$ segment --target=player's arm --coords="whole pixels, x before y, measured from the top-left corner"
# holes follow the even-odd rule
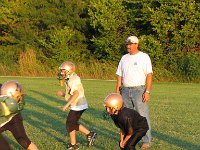
[[[124,140],[123,142],[124,138],[124,133],[121,129],[120,132],[120,147],[123,148],[124,148],[125,144],[124,146]]]
[[[124,137],[124,133],[121,129],[120,131],[120,141],[123,141]]]
[[[124,123],[125,128],[126,128],[128,133],[126,135],[122,142],[123,143],[119,143],[124,147],[125,146],[127,142],[131,137],[133,135],[133,131],[131,119],[130,118],[126,118],[125,122]]]
[[[122,84],[122,77],[118,75],[117,78],[116,91],[116,93],[120,93],[120,89]]]
[[[78,90],[76,90],[73,92],[73,96],[72,94],[68,101],[66,105],[64,105],[63,110],[64,111],[69,107],[74,100],[78,98],[79,94]]]
[[[129,132],[128,133],[124,139],[122,143],[123,146],[125,146],[127,142],[131,137],[133,134],[133,129],[131,128],[129,128]]]

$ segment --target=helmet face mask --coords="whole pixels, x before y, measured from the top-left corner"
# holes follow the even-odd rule
[[[59,70],[60,68],[60,75],[65,79],[69,78],[72,73],[75,72],[75,67],[74,63],[67,61],[65,62],[64,62],[60,65]]]
[[[12,81],[8,81],[3,84],[1,88],[1,95],[4,95],[14,99],[17,103],[21,100],[23,99],[23,94],[24,96],[23,92],[23,88],[22,87],[18,82],[14,81],[10,80]]]
[[[117,115],[119,112],[119,110],[114,109],[116,108],[110,107],[105,107],[107,112],[111,115]]]
[[[104,103],[104,107],[105,107],[107,112],[112,115],[117,115],[119,112],[123,107],[123,100],[121,95],[116,93],[113,93],[109,95],[105,98]]]
[[[70,71],[63,69],[62,70],[61,68],[60,73],[63,78],[69,78],[70,74],[71,75]]]

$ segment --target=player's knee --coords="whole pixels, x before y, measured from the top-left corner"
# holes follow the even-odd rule
[[[79,124],[75,124],[69,123],[66,125],[66,129],[68,133],[74,130],[78,131],[79,129]]]
[[[31,141],[31,143],[27,149],[28,150],[38,150],[37,146],[33,143]]]

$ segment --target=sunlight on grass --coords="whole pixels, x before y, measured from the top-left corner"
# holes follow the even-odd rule
[[[149,103],[150,109],[150,115],[152,126],[152,132],[153,138],[151,150],[199,150],[200,132],[199,128],[200,116],[199,107],[200,109],[200,84],[163,83],[154,83],[151,94],[151,99]],[[66,149],[66,144],[69,140],[69,136],[66,132],[65,127],[66,116],[69,111],[64,112],[60,111],[65,102],[63,98],[60,98],[56,96],[58,90],[64,90],[64,87],[59,87],[57,79],[51,78],[31,78],[9,77],[0,77],[0,84],[8,80],[15,80],[20,82],[24,86],[26,97],[26,103],[25,108],[22,112],[24,120],[24,124],[28,135],[33,142],[37,144],[40,150],[62,150]],[[91,130],[95,130],[98,134],[96,142],[94,146],[89,149],[86,145],[86,137],[80,133],[77,133],[77,140],[80,144],[80,149],[85,150],[115,150],[119,149],[118,146],[119,136],[118,131],[111,119],[105,119],[103,116],[104,107],[103,106],[103,101],[106,95],[115,91],[115,85],[116,81],[92,80],[82,80],[85,90],[85,94],[89,104],[89,109],[82,115],[81,123]],[[8,139],[14,150],[20,150],[22,149],[10,133],[7,131],[3,133]]]

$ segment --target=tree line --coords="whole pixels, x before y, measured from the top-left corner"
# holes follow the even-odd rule
[[[69,60],[74,62],[80,66],[79,73],[86,77],[91,73],[96,78],[104,78],[106,73],[108,78],[112,78],[109,74],[114,74],[118,63],[122,55],[126,53],[125,40],[129,35],[134,35],[138,36],[140,43],[139,49],[149,54],[153,63],[154,76],[156,80],[170,80],[193,81],[199,81],[200,75],[200,1],[194,0],[183,0],[179,1],[175,0],[114,0],[55,0],[4,0],[0,2],[0,75],[19,75],[42,76],[50,76],[57,70],[59,65],[64,61]],[[88,67],[90,71],[86,70]]]

